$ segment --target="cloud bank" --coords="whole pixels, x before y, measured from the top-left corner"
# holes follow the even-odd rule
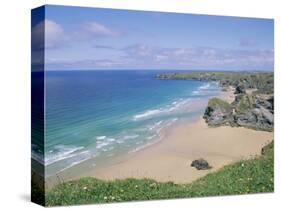
[[[134,45],[128,46],[121,48],[109,47],[111,46],[97,45],[93,47],[97,49],[105,49],[109,51],[116,51],[120,52],[120,57],[116,60],[111,60],[107,59],[101,60],[89,59],[85,60],[75,61],[75,68],[83,68],[90,69],[107,68],[111,69],[120,68],[143,68],[147,69],[159,67],[165,68],[186,69],[225,69],[226,66],[228,70],[243,69],[248,69],[257,70],[269,67],[273,69],[274,59],[274,50],[250,50],[230,49],[226,49],[207,47],[181,48],[172,48],[154,47],[142,44],[136,44]],[[63,66],[67,68],[74,67],[74,63],[71,61],[61,61],[60,66]],[[54,66],[51,61],[49,61],[49,66]],[[56,66],[60,65],[57,61]]]

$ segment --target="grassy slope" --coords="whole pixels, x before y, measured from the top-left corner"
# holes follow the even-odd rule
[[[226,166],[217,172],[209,174],[206,176],[190,184],[181,185],[172,183],[159,183],[153,180],[145,179],[142,180],[132,179],[109,181],[104,181],[91,178],[83,178],[79,180],[65,183],[58,186],[46,194],[46,205],[49,206],[60,205],[83,204],[95,203],[116,202],[138,200],[143,200],[162,199],[173,198],[196,197],[220,195],[242,194],[266,192],[273,192],[274,188],[274,184],[273,180],[274,174],[273,159],[274,161],[273,146],[272,144],[264,148],[264,155],[251,160],[241,161],[231,165]]]
[[[227,102],[219,98],[215,98],[217,97],[210,99],[208,103],[208,106],[213,108],[220,107],[220,108],[225,110],[226,111],[230,111],[232,109],[231,105]]]

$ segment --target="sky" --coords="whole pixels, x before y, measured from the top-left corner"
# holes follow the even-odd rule
[[[40,42],[36,42],[36,37],[45,27],[45,69],[50,70],[98,70],[129,69],[186,70],[255,70],[274,71],[274,23],[272,19],[245,18],[236,17],[216,16],[153,12],[122,10],[76,7],[54,6],[45,6],[45,19],[34,18],[32,23],[33,51],[41,49]]]

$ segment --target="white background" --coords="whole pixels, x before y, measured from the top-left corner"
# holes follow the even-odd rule
[[[278,0],[166,0],[69,0],[22,0],[16,1],[10,0],[1,2],[0,13],[0,48],[1,52],[0,63],[0,108],[0,138],[0,211],[16,210],[36,211],[43,210],[43,208],[30,202],[30,86],[30,9],[45,4],[55,4],[127,9],[163,11],[223,15],[274,18],[275,22],[275,159],[275,194],[266,194],[222,197],[201,198],[178,200],[137,202],[114,204],[62,207],[53,208],[48,210],[57,211],[67,210],[72,211],[80,210],[85,211],[142,211],[146,210],[163,211],[204,211],[208,210],[225,211],[276,211],[278,206],[278,200],[281,201],[280,181],[280,132],[280,100],[279,95],[281,95],[280,86],[280,40],[281,6]]]

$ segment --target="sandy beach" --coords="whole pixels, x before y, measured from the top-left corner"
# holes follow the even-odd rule
[[[199,120],[197,123],[184,126],[179,126],[171,130],[164,140],[145,149],[136,153],[131,157],[109,167],[103,168],[92,172],[91,176],[102,179],[110,180],[115,179],[122,179],[131,177],[136,178],[151,178],[161,182],[170,181],[177,183],[188,183],[211,172],[215,171],[226,165],[242,159],[246,159],[260,154],[262,147],[273,139],[273,133],[269,132],[265,132],[242,128],[223,127],[213,128],[208,127],[203,120]],[[203,158],[208,161],[213,168],[209,170],[197,170],[190,166],[191,162],[199,158]]]
[[[226,126],[213,128],[208,126],[202,118],[194,123],[184,124],[175,126],[167,132],[163,140],[142,150],[121,159],[117,163],[105,168],[101,168],[90,172],[90,176],[102,179],[108,180],[130,178],[150,178],[161,182],[172,181],[176,183],[189,183],[209,173],[217,170],[228,164],[235,162],[242,159],[246,159],[260,155],[262,147],[273,139],[273,132],[257,131],[244,128],[235,128]],[[208,161],[213,168],[209,170],[197,170],[190,166],[192,160],[203,158]],[[232,89],[228,92],[225,92],[223,96],[226,101],[232,102],[234,97]]]

